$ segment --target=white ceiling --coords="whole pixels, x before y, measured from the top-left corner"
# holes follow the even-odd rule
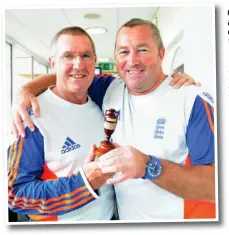
[[[103,27],[108,30],[105,34],[99,35],[91,35],[95,43],[98,58],[108,58],[113,59],[114,42],[116,33],[120,26],[132,18],[140,18],[152,20],[156,11],[156,7],[129,7],[115,8],[111,7],[109,8],[87,8],[55,9],[14,9],[6,10],[5,15],[5,29],[7,38],[12,39],[37,55],[44,60],[47,61],[50,54],[50,43],[54,35],[62,28],[72,26],[79,26],[85,29],[89,27]],[[83,15],[87,13],[96,13],[102,16],[98,19],[85,19]]]

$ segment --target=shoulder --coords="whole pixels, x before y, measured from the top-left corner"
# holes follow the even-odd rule
[[[110,85],[107,90],[107,93],[115,93],[119,91],[124,89],[125,87],[125,86],[124,82],[120,79],[115,79]]]
[[[126,87],[124,83],[121,79],[115,79],[112,83],[108,88],[104,97],[104,102],[107,103],[112,103],[115,101],[121,100],[120,99],[123,95],[125,88]]]
[[[194,85],[189,85],[191,86],[183,86],[178,89],[171,87],[170,90],[172,94],[176,94],[177,97],[182,99],[183,97],[184,101],[185,101],[189,100],[194,102],[196,99],[198,97],[209,103],[209,104],[213,106],[214,104],[214,99],[212,94],[207,90],[203,87],[199,87]]]
[[[39,104],[40,110],[40,114],[39,118],[35,117],[34,114],[33,110],[32,108],[28,109],[28,114],[29,112],[30,117],[34,124],[36,124],[37,121],[40,117],[41,119],[41,113],[43,113],[47,111],[49,109],[45,107],[48,107],[50,104],[51,99],[52,101],[52,95],[51,97],[50,92],[51,91],[47,90],[46,91],[37,96],[37,99]]]
[[[200,87],[193,85],[192,86],[184,87],[181,89],[182,91],[188,100],[189,97],[195,100],[196,100],[197,97],[201,98],[202,100],[207,102],[208,103],[212,106],[214,106],[214,100],[213,96],[210,91],[209,91],[203,87]]]

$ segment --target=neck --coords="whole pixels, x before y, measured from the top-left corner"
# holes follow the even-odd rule
[[[152,87],[147,90],[145,90],[141,92],[133,90],[128,89],[129,93],[132,95],[138,96],[145,95],[150,93],[159,87],[160,84],[166,79],[168,75],[166,75],[162,73],[161,73],[158,78],[157,80]]]
[[[87,93],[82,94],[78,94],[69,92],[65,92],[59,89],[55,86],[52,90],[57,96],[65,100],[74,104],[85,104],[87,101]]]

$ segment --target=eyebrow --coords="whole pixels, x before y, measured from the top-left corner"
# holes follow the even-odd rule
[[[83,54],[85,53],[94,54],[93,51],[85,51],[80,54]]]
[[[77,54],[87,54],[85,53],[90,54],[94,55],[93,51],[87,51],[89,50],[78,53]],[[70,54],[74,54],[72,55],[76,54],[71,51],[69,50],[65,51],[61,54],[63,55],[69,53]]]
[[[125,49],[129,49],[128,48],[127,46],[120,46],[122,47],[118,47],[117,50]]]
[[[145,47],[149,47],[149,45],[145,43],[140,43],[142,44],[138,44],[136,47],[136,48]],[[122,47],[118,47],[117,50],[128,49],[128,46],[120,46]]]
[[[138,44],[137,47],[137,48],[142,47],[149,47],[149,45],[145,43],[140,43],[142,44]]]

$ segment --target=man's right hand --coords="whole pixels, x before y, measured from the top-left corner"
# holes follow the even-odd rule
[[[109,178],[111,178],[113,174],[107,173],[109,174],[104,174],[99,167],[98,164],[99,161],[95,161],[95,154],[96,146],[94,143],[91,147],[88,155],[84,162],[83,169],[85,175],[89,183],[94,190],[96,190],[103,186]]]
[[[33,94],[28,87],[24,87],[20,89],[20,90],[17,97],[17,102],[13,105],[12,114],[12,119],[13,117],[12,124],[12,130],[13,134],[18,138],[20,134],[23,137],[25,137],[25,132],[24,128],[23,121],[26,126],[28,126],[31,131],[34,131],[35,128],[32,121],[29,116],[28,109],[32,108],[34,114],[37,118],[40,114],[40,108],[37,99]]]
[[[85,175],[91,187],[95,190],[96,190],[103,186],[110,177],[108,174],[104,174],[98,166],[97,162],[90,162],[85,164],[84,163],[83,170]]]

